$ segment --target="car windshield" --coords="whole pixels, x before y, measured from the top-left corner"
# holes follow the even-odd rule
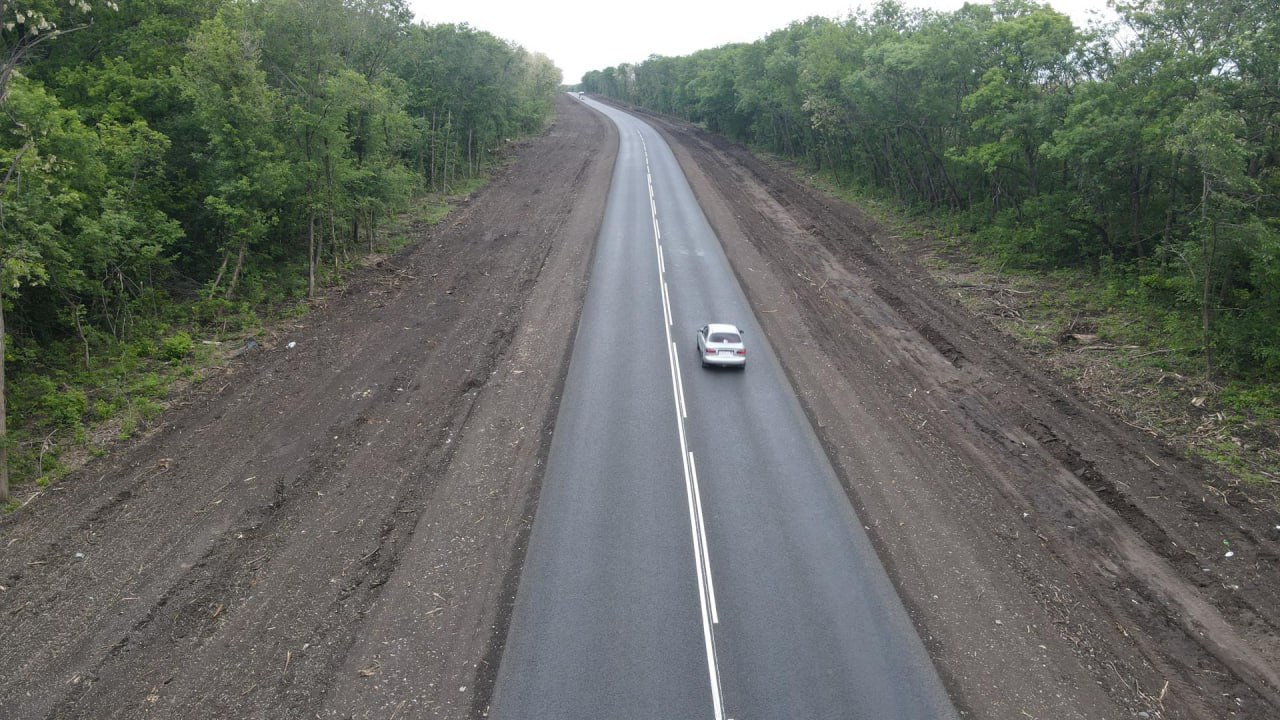
[[[709,342],[718,343],[737,343],[741,342],[740,336],[736,334],[732,333],[717,332],[710,335]]]

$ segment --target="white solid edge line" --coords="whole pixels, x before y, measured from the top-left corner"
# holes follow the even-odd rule
[[[667,327],[670,328],[672,321],[667,285],[665,281],[661,281],[662,301],[664,313],[664,317]],[[670,334],[668,330],[668,339]]]
[[[673,342],[668,344],[668,351],[670,370],[672,376],[673,386],[678,416],[681,399],[680,396],[681,391],[680,382],[678,375],[678,366],[675,355],[675,346]],[[677,417],[678,425],[681,435],[681,451],[685,452],[686,444],[683,435],[683,425],[680,421],[682,417]],[[684,471],[687,477],[688,470],[685,466]]]
[[[709,621],[709,607],[699,540],[699,532],[696,526],[695,492],[691,479],[689,464],[692,460],[692,454],[685,451],[684,472],[691,525],[691,537],[695,551],[695,569],[697,577],[700,611],[704,633],[704,642],[712,691],[713,709],[716,720],[724,719],[722,695],[712,627],[714,623]]]
[[[716,621],[708,616],[709,612],[714,618],[716,611],[713,598],[708,598],[709,565],[704,579],[705,540],[699,527],[702,519],[700,504],[692,468],[693,456],[688,450],[683,414],[681,407],[682,400],[677,357],[673,354],[675,345],[671,337],[671,323],[666,284],[660,274],[664,311],[667,315],[667,322],[664,328],[667,341],[677,413],[677,424],[687,497],[689,506],[692,540],[695,552],[695,569],[698,583],[700,606],[712,696],[714,716],[716,720],[724,720],[723,699],[715,648],[713,625]],[[655,236],[655,246],[660,254],[660,231],[652,188],[652,179],[648,161],[647,145],[641,135],[646,161],[646,172],[653,212],[653,225]]]
[[[713,624],[718,624],[718,614],[716,598],[709,554],[709,546],[706,537],[702,506],[694,456],[690,450],[689,455],[689,464],[697,514],[697,524],[700,537],[702,553],[702,561],[705,567],[705,571],[711,615]]]
[[[714,612],[708,597],[708,589],[704,572],[704,549],[700,541],[700,532],[698,526],[697,494],[694,485],[691,464],[694,456],[688,450],[683,420],[677,412],[677,422],[691,531],[691,540],[695,554],[695,571],[698,588],[700,614],[703,627],[704,640],[715,720],[724,720],[722,691],[715,648],[713,629],[714,621],[708,614]],[[668,343],[669,360],[674,367],[677,363],[671,353],[675,343]],[[675,391],[674,368],[673,370],[673,392]]]
[[[677,388],[677,395],[681,417],[687,419],[687,408],[684,397],[682,377],[678,360],[679,357],[674,339],[671,343],[674,371],[676,376]]]

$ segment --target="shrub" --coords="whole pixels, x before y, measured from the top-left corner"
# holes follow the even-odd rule
[[[146,372],[135,377],[129,386],[128,393],[132,396],[138,398],[152,398],[161,397],[167,392],[168,384],[163,377],[154,372]]]
[[[103,421],[115,415],[119,408],[117,403],[101,399],[95,399],[92,404],[92,419],[96,422]]]
[[[148,421],[153,420],[163,412],[164,408],[162,404],[146,399],[140,399],[135,405],[136,412],[144,419]]]
[[[193,341],[190,335],[185,332],[179,332],[163,340],[161,347],[161,353],[162,357],[168,360],[180,360],[189,355],[193,347]]]
[[[53,425],[62,428],[71,428],[79,426],[89,406],[87,397],[84,392],[76,389],[66,388],[60,388],[55,391],[44,395],[40,402],[41,407],[47,414]]]

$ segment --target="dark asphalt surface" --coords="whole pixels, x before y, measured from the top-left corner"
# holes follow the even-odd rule
[[[657,132],[624,112],[593,104],[619,126],[621,144],[527,556],[490,714],[493,718],[857,718],[871,720],[956,717],[942,685],[750,308],[677,163]],[[695,352],[694,331],[707,322],[731,322],[746,330],[747,370],[701,369]],[[660,234],[661,261],[655,243],[655,226]]]

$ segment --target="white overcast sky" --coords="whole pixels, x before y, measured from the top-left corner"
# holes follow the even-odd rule
[[[640,63],[651,54],[677,56],[730,43],[754,41],[793,22],[813,16],[843,18],[859,7],[872,8],[875,0],[647,0],[641,3],[572,0],[408,0],[417,19],[430,23],[463,23],[523,46],[527,51],[545,53],[563,71],[565,84],[577,84],[585,72],[625,63]],[[1089,24],[1091,10],[1106,10],[1106,0],[1049,0],[1049,5],[1070,16],[1079,28]],[[903,5],[949,11],[959,9],[966,0],[903,0]]]

